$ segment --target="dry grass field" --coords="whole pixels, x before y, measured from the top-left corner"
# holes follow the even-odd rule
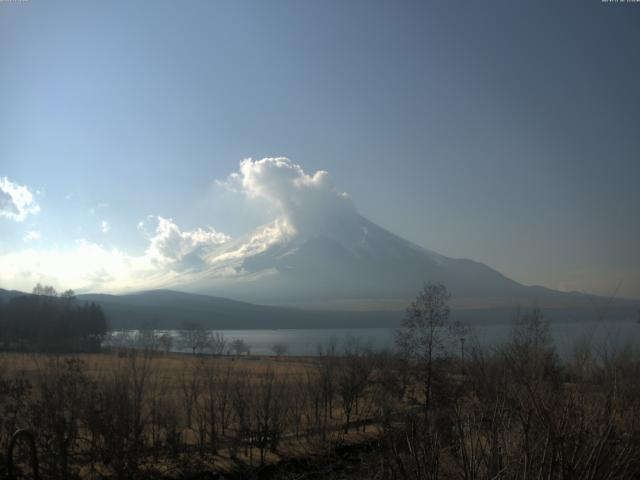
[[[185,373],[193,372],[199,367],[208,365],[217,368],[230,368],[248,373],[254,377],[272,371],[282,378],[300,377],[311,370],[315,362],[314,357],[236,356],[194,356],[189,354],[171,353],[169,354],[154,354],[148,358],[151,370],[159,375],[165,386],[171,388],[176,387],[179,380]],[[46,353],[29,353],[3,352],[0,356],[0,373],[6,376],[21,376],[34,380],[53,363],[64,358],[70,358],[70,355],[53,355]],[[121,371],[126,365],[130,364],[130,358],[126,353],[107,352],[103,353],[84,353],[71,356],[82,362],[85,367],[85,373],[95,378]],[[134,356],[138,359],[142,358],[141,354]]]
[[[357,349],[338,355],[313,357],[225,356],[170,354],[140,350],[115,350],[98,354],[63,355],[0,353],[0,452],[5,452],[11,435],[16,428],[27,428],[34,432],[43,479],[215,478],[222,473],[229,478],[308,479],[312,478],[431,479],[461,478],[465,480],[538,478],[623,480],[640,476],[640,351],[636,348],[609,349],[577,344],[573,356],[560,360],[541,317],[533,315],[516,324],[509,342],[489,349],[471,346],[463,359],[434,354],[426,341],[419,350],[388,353]]]
[[[344,361],[334,358],[249,356],[214,356],[158,353],[130,350],[95,354],[59,355],[28,353],[4,353],[0,355],[0,375],[7,386],[0,400],[13,421],[4,422],[1,442],[5,446],[12,429],[27,426],[36,436],[43,465],[51,464],[47,473],[53,478],[61,474],[86,478],[145,476],[154,472],[170,478],[191,471],[235,471],[275,462],[288,458],[320,454],[335,446],[367,441],[379,432],[372,426],[372,396],[365,392],[365,383],[350,395],[349,428],[345,425],[347,413],[338,398],[338,373]],[[64,455],[66,459],[60,467],[58,460]]]

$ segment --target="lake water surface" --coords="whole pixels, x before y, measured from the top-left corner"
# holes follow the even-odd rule
[[[225,330],[221,331],[228,342],[241,338],[249,345],[251,354],[264,355],[273,355],[272,347],[276,344],[286,345],[288,355],[317,355],[321,344],[325,350],[329,344],[335,345],[337,353],[343,351],[347,342],[355,340],[361,345],[379,349],[390,349],[394,348],[395,328],[362,328],[358,329],[325,329]],[[587,341],[596,348],[606,347],[621,347],[628,344],[640,346],[640,324],[635,322],[576,322],[572,323],[551,323],[551,334],[560,355],[565,356],[571,353],[576,343]],[[508,340],[512,327],[509,323],[468,327],[465,336],[465,345],[469,346],[475,344],[487,347],[497,346]],[[170,329],[167,333],[173,337],[172,350],[179,352],[190,351],[180,341],[180,331]]]

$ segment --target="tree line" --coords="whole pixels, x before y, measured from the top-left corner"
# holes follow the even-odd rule
[[[33,290],[32,294],[13,297],[4,304],[0,304],[0,337],[5,350],[23,349],[49,351],[53,349],[77,349],[94,351],[99,349],[101,340],[107,332],[108,326],[107,319],[100,305],[93,302],[79,302],[71,289],[60,294],[52,287],[38,284]]]

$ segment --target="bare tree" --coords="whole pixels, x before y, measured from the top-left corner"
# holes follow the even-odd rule
[[[450,294],[443,284],[426,283],[414,302],[409,305],[400,329],[396,333],[396,343],[402,352],[412,363],[416,381],[422,386],[423,403],[425,416],[425,421],[430,406],[434,376],[434,362],[436,357],[445,353],[445,342],[449,335],[448,327],[450,327],[450,310],[449,306]]]
[[[361,351],[359,344],[355,339],[350,339],[346,344],[344,357],[341,362],[337,371],[337,390],[342,400],[343,411],[345,418],[344,433],[348,433],[352,414],[355,406],[355,413],[358,414],[358,400],[366,388],[371,370],[371,363],[367,357],[366,353]]]
[[[222,355],[225,350],[227,345],[227,341],[224,336],[223,332],[209,332],[207,340],[207,347],[210,352],[214,355]]]
[[[283,380],[276,378],[274,371],[268,370],[260,376],[257,385],[253,388],[252,401],[253,405],[251,409],[252,414],[252,436],[260,454],[260,464],[264,466],[267,449],[273,453],[277,452],[278,445],[282,434],[286,399]]]
[[[209,346],[209,332],[205,329],[200,324],[191,322],[186,322],[183,329],[180,333],[181,342],[184,347],[190,349],[193,355],[200,354]]]
[[[248,344],[242,339],[239,338],[234,340],[231,343],[231,347],[235,352],[237,355],[241,355],[245,353],[249,354],[250,350],[250,348]]]
[[[307,388],[307,384],[304,379],[296,377],[290,381],[287,395],[289,396],[289,402],[288,411],[290,422],[294,435],[298,438],[300,437],[301,429],[305,413],[307,412],[311,413],[312,396]]]
[[[218,420],[222,436],[225,436],[227,428],[228,428],[231,420],[232,412],[232,395],[233,379],[235,372],[230,363],[220,370],[217,375],[217,380],[215,387],[216,406],[218,414]]]
[[[146,325],[145,327],[140,329],[135,336],[134,342],[136,347],[145,350],[149,352],[157,352],[160,348],[160,337],[157,333],[156,330],[151,327],[151,325]]]
[[[39,366],[37,395],[31,405],[30,414],[31,420],[40,433],[38,438],[42,454],[43,466],[52,477],[61,478],[72,478],[76,473],[72,467],[74,451],[74,446],[80,437],[79,423],[82,416],[83,393],[88,382],[87,378],[84,374],[82,361],[75,357],[55,357],[46,360],[44,365]]]
[[[274,344],[273,344],[271,350],[272,348],[273,353],[278,357],[282,356],[286,354],[288,350],[288,346],[283,343],[279,342]]]
[[[158,343],[160,347],[165,354],[168,354],[171,350],[173,343],[173,337],[168,333],[164,333],[158,337]]]
[[[197,365],[194,362],[190,367],[181,371],[179,379],[179,385],[182,396],[182,403],[185,416],[185,427],[188,429],[193,429],[193,414],[203,387],[201,377],[198,373]]]
[[[52,286],[47,285],[43,285],[39,283],[37,283],[37,285],[33,288],[32,292],[34,295],[45,296],[57,297],[58,295],[56,289]]]
[[[90,438],[91,452],[99,458],[103,464],[108,466],[116,478],[136,478],[138,469],[143,460],[146,443],[145,430],[151,422],[151,410],[148,406],[152,397],[151,387],[157,384],[157,376],[152,367],[152,356],[131,351],[126,357],[117,357],[111,371],[100,376],[89,391],[85,407],[85,415],[84,428]],[[174,412],[167,410],[167,415]]]
[[[202,449],[208,445],[210,453],[217,454],[220,436],[224,436],[226,428],[229,422],[231,388],[231,371],[229,365],[226,370],[221,369],[212,358],[202,359],[198,368],[198,372],[203,391],[196,404],[196,412],[198,419],[198,432],[199,442]]]
[[[230,453],[233,459],[235,457],[238,447],[243,446],[245,455],[251,458],[253,445],[252,437],[253,427],[252,423],[253,419],[253,399],[252,388],[249,382],[249,374],[245,371],[236,371],[236,375],[233,381],[232,388],[232,398],[231,405],[233,409],[233,415],[235,426],[235,436],[230,446]]]
[[[318,368],[318,379],[320,386],[322,409],[322,418],[320,428],[323,442],[325,440],[329,425],[329,419],[333,419],[333,403],[336,390],[336,366],[335,357],[326,356],[319,359]]]

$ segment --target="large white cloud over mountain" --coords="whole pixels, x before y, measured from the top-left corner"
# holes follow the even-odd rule
[[[8,218],[15,221],[22,222],[30,214],[37,214],[41,209],[35,200],[31,191],[25,186],[17,184],[11,181],[6,177],[0,177],[0,217]]]
[[[245,159],[240,164],[239,170],[231,174],[225,182],[217,182],[234,191],[242,193],[251,198],[266,201],[277,210],[280,220],[297,230],[311,232],[321,223],[326,216],[355,211],[353,202],[347,194],[336,190],[327,171],[320,170],[311,175],[306,173],[301,166],[284,157],[264,158],[260,160]]]

